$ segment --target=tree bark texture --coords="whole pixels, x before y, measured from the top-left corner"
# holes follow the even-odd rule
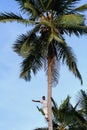
[[[53,63],[52,59],[48,58],[48,130],[53,130],[52,121],[52,104],[51,100],[52,94],[52,63]]]

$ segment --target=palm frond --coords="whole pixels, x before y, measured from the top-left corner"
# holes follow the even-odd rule
[[[35,9],[35,4],[30,2],[25,2],[24,5],[24,9],[26,9],[29,13],[33,14],[30,16],[33,18],[40,17],[38,16],[42,13],[38,11],[40,10],[36,8]]]
[[[74,114],[75,110],[75,107],[74,109],[70,102],[70,98],[68,95],[67,97],[60,106],[58,109],[57,105],[54,105],[57,107],[54,107],[54,106],[53,104],[53,109],[54,121],[55,122],[58,124],[58,128],[61,128],[63,126],[65,128],[67,128],[68,125],[68,128],[70,124],[70,126],[75,122],[76,123],[78,122],[74,120],[78,119],[75,117],[75,112]],[[55,101],[54,102],[55,104]]]
[[[41,25],[44,25],[51,28],[52,26],[51,22],[49,22],[49,21],[45,19],[40,19],[42,20],[38,23]]]
[[[38,14],[38,11],[35,9],[35,7],[34,7],[34,1],[31,0],[30,2],[28,0],[14,0],[17,1],[18,4],[18,2],[21,12],[25,13],[29,15],[29,18],[33,17],[34,18],[34,16],[36,16],[36,14]],[[33,15],[35,15],[33,16]],[[35,12],[36,11],[36,12]]]
[[[25,79],[26,81],[30,81],[31,79],[31,73],[33,72],[34,75],[42,68],[43,64],[43,60],[41,56],[39,55],[41,54],[37,54],[34,56],[35,55],[30,55],[30,56],[23,60],[21,67],[21,72],[20,77]]]
[[[27,1],[23,0],[15,0],[19,3],[21,11],[23,11],[29,14],[30,18],[30,19],[34,19],[40,17],[40,13],[41,15],[43,11],[44,12],[47,10],[45,8],[47,4],[47,1],[46,0],[42,1],[44,0],[36,0],[38,1],[30,0],[31,1],[25,0]]]
[[[78,78],[80,78],[78,79],[82,82],[80,83],[83,84],[82,78],[80,73],[77,67],[76,60],[76,59],[73,53],[72,48],[66,45],[62,44],[58,44],[59,48],[58,46],[58,58],[62,60],[63,63],[66,63],[67,67],[68,65],[69,70],[73,72],[74,75]]]
[[[29,78],[31,74],[32,71],[34,75],[35,74],[43,67],[44,60],[44,56],[43,58],[41,51],[42,53],[42,48],[41,44],[39,40],[37,40],[36,42],[35,40],[34,46],[32,45],[33,48],[32,49],[30,53],[29,52],[27,58],[24,59],[21,66],[22,70],[21,71],[20,77],[25,79],[26,80],[30,80],[30,78]],[[29,77],[27,77],[28,75],[29,73]]]
[[[24,59],[21,66],[21,72],[20,77],[25,79],[26,80],[30,80],[31,78],[31,73],[33,72],[35,74],[41,69],[43,65],[44,59],[42,55],[42,48],[43,44],[41,44],[41,42],[37,35],[36,36],[35,32],[32,32],[35,30],[37,33],[38,27],[35,27],[34,30],[31,30],[33,31],[27,33],[27,35],[21,35],[17,40],[15,45],[14,43],[14,47],[13,47],[16,52],[23,57],[24,57]]]
[[[19,36],[15,43],[13,47],[14,51],[24,58],[27,58],[28,56],[34,48],[32,44],[33,42],[34,44],[34,39],[32,43],[31,40],[29,37],[25,37],[27,36],[23,34],[21,34],[23,35]],[[30,36],[34,37],[36,36],[32,35]]]
[[[87,4],[85,4],[81,6],[74,9],[73,11],[81,12],[86,11],[87,11]]]
[[[53,104],[52,111],[54,115],[57,114],[58,108],[57,104],[56,103],[52,97],[51,99]]]
[[[30,31],[25,34],[23,34],[19,36],[18,37],[13,46],[13,50],[21,56],[25,58],[26,58],[31,51],[32,51],[34,44],[35,43],[37,42],[38,38],[36,35],[37,32],[39,32],[39,29],[40,25],[35,26],[31,31]]]
[[[59,0],[54,0],[56,1],[52,2],[51,6],[52,10],[56,11],[56,13],[60,15],[70,13],[68,12],[72,12],[71,11],[74,7],[74,5],[80,0],[61,0],[63,1]]]
[[[74,26],[76,27],[70,26],[72,27],[68,26],[70,27],[65,27],[63,28],[63,32],[67,34],[68,35],[74,34],[79,37],[80,36],[84,34],[87,34],[87,26]],[[63,27],[63,26],[62,25],[62,27]]]
[[[48,45],[52,43],[53,40],[55,44],[55,40],[56,41],[62,44],[66,44],[64,38],[63,40],[63,36],[62,38],[61,35],[57,33],[55,33],[55,29],[54,31],[50,32],[48,38]]]
[[[12,13],[1,13],[0,16],[0,22],[6,23],[7,22],[15,22],[22,23],[26,25],[33,24],[34,26],[35,22],[36,21],[24,19],[21,15],[17,15],[11,12]]]
[[[79,105],[83,110],[83,114],[84,112],[87,116],[87,93],[85,91],[81,90],[79,94]]]
[[[79,112],[74,110],[74,114],[80,125],[81,124],[82,125],[83,123],[83,125],[87,123],[87,122],[83,116],[82,116],[80,112],[79,114]]]
[[[42,14],[44,12],[46,12],[47,0],[37,0],[36,2],[35,0],[35,5],[39,10],[41,13]]]
[[[53,0],[49,0],[46,6],[46,10],[48,10],[52,7],[53,3]]]
[[[21,10],[22,10],[24,6],[24,2],[25,4],[26,0],[15,0],[18,4]]]
[[[45,115],[43,109],[42,109],[37,106],[38,111],[42,113],[42,115]]]
[[[56,25],[56,26],[60,32],[61,33],[62,31],[63,35],[65,32],[67,35],[76,34],[74,35],[79,36],[83,34],[87,34],[87,26],[85,24],[85,19],[83,15],[73,14],[67,14],[69,15],[65,15],[62,17],[58,17],[58,18],[54,20]]]
[[[29,35],[25,35],[23,34],[19,36],[15,42],[15,44],[13,46],[13,50],[21,56],[26,58],[28,55],[30,49],[29,48],[26,43],[28,42],[29,45],[30,41],[29,43],[28,40],[29,36],[28,38]]]
[[[64,38],[59,35],[55,34],[53,36],[54,40],[58,42],[58,43],[65,44],[66,44],[64,39],[62,39]]]
[[[63,103],[60,105],[59,109],[63,109],[64,110],[65,109],[65,110],[69,110],[67,109],[69,107],[69,104],[70,104],[70,97],[68,95],[67,98],[63,101]],[[67,108],[66,108],[67,107]]]
[[[57,27],[59,23],[59,26],[63,27],[62,26],[64,27],[75,26],[81,25],[79,26],[84,25],[84,16],[83,15],[75,14],[66,14],[68,15],[64,15],[60,17],[57,17],[55,20],[56,25],[57,23]]]
[[[85,118],[81,115],[82,114],[75,110],[77,109],[71,105],[69,99],[70,97],[69,96],[64,100],[63,105],[62,103],[59,109],[60,116],[62,120],[66,123],[66,125],[70,127],[70,126],[74,125],[76,127],[77,125],[77,129],[79,125],[80,127],[80,125],[84,127],[84,124],[86,124],[86,122]]]
[[[48,1],[44,0],[45,1],[41,0],[38,0],[38,5],[41,5],[42,9],[43,7],[43,12],[47,11],[46,10],[46,2]]]
[[[59,72],[60,66],[59,62],[56,58],[55,56],[54,59],[54,60],[52,68],[52,86],[55,87],[56,87],[57,83],[58,85],[59,77]]]

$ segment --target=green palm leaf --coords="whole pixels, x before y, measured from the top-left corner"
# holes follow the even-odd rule
[[[15,22],[26,24],[24,25],[35,24],[35,21],[31,20],[24,19],[21,15],[17,15],[13,13],[1,13],[0,16],[0,22],[6,23],[7,22],[12,22],[17,21]]]
[[[31,76],[32,72],[35,74],[42,68],[43,64],[42,65],[43,61],[42,63],[43,59],[40,55],[41,54],[37,54],[36,56],[31,55],[25,59],[23,61],[21,67],[22,68],[21,72],[20,77],[23,78],[28,81],[29,80],[30,81],[31,80]]]
[[[48,8],[49,6],[55,11],[57,12],[55,13],[62,15],[62,14],[66,14],[71,12],[75,5],[79,0],[54,0],[56,1],[52,0],[51,3],[52,4],[49,4]]]
[[[85,4],[81,6],[74,9],[74,11],[83,12],[83,11],[87,11],[87,4]]]
[[[31,1],[25,0],[27,1],[23,0],[16,0],[19,4],[20,5],[20,9],[25,12],[29,14],[30,16],[29,18],[32,19],[38,18],[40,15],[41,14],[43,13],[41,12],[47,11],[45,9],[47,2],[47,1],[40,0],[36,1],[36,2],[32,0]],[[31,14],[32,15],[30,15],[30,14]]]
[[[59,46],[58,49],[59,50],[58,53],[58,58],[63,60],[61,61],[64,63],[66,63],[67,67],[68,65],[69,70],[73,72],[74,75],[80,79],[82,85],[83,83],[82,78],[80,73],[77,67],[76,60],[76,59],[72,51],[72,48],[68,46],[61,44],[57,45]]]
[[[31,75],[32,71],[34,75],[35,74],[43,67],[44,59],[41,53],[41,46],[39,41],[37,39],[37,42],[33,43],[35,44],[31,46],[32,48],[31,52],[30,50],[27,57],[28,58],[26,58],[23,60],[21,68],[22,68],[21,72],[20,77],[24,78],[26,80],[30,80],[31,79]]]
[[[39,16],[40,14],[39,10],[36,8],[35,7],[33,4],[32,2],[32,4],[29,2],[25,2],[24,4],[24,8],[28,11],[32,13],[33,18],[35,18]]]
[[[85,26],[75,26],[77,27],[72,26],[70,27],[65,27],[62,29],[64,32],[65,33],[68,35],[75,34],[77,36],[84,35],[82,34],[87,34],[87,27]]]
[[[31,53],[32,50],[34,45],[33,43],[37,43],[35,42],[39,39],[38,38],[35,33],[36,32],[37,33],[39,31],[40,25],[38,25],[34,27],[33,30],[30,31],[25,34],[20,35],[15,42],[13,46],[14,51],[20,55],[21,56],[25,58],[27,57],[29,53]]]
[[[79,94],[79,106],[83,109],[83,113],[85,113],[87,117],[87,93],[85,91],[81,90]]]
[[[62,31],[62,34],[66,33],[68,35],[75,34],[77,36],[81,36],[79,35],[86,34],[87,32],[87,26],[85,26],[85,19],[83,15],[73,14],[67,14],[69,15],[65,15],[61,17],[57,17],[54,22],[55,22],[56,26],[61,34]]]
[[[83,15],[75,14],[66,14],[68,15],[64,15],[60,17],[56,18],[55,23],[56,21],[57,26],[59,23],[59,26],[63,27],[61,26],[65,27],[74,26],[75,27],[79,25],[82,26],[80,25],[84,25],[84,16]]]

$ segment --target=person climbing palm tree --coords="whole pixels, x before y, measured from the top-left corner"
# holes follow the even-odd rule
[[[43,104],[43,111],[45,115],[45,119],[48,121],[49,121],[48,118],[47,105],[47,101],[45,97],[46,96],[42,96],[42,100],[31,100],[34,102],[38,102]]]

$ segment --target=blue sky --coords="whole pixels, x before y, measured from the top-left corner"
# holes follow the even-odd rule
[[[44,70],[40,71],[36,76],[32,76],[32,78],[31,82],[27,82],[22,79],[19,78],[20,68],[21,63],[22,59],[17,54],[13,52],[12,47],[12,46],[18,35],[27,32],[25,31],[31,28],[27,27],[27,28],[23,25],[21,25],[14,22],[15,23],[8,23],[4,24],[0,23],[0,130],[32,130],[37,127],[42,127],[47,125],[44,118],[38,111],[36,107],[37,105],[41,108],[41,105],[37,103],[33,103],[31,99],[41,99],[42,95],[45,95],[47,98],[47,81],[46,76],[44,72]],[[55,86],[53,89],[53,97],[58,104],[59,104],[65,99],[67,95],[71,95],[71,101],[74,105],[75,104],[77,97],[78,93],[81,89],[86,90],[87,88],[87,59],[86,61],[87,53],[87,35],[78,38],[74,36],[70,37],[66,37],[66,40],[71,47],[72,47],[75,54],[78,60],[77,61],[78,67],[82,75],[84,83],[82,87],[77,77],[76,79],[71,72],[69,72],[65,65],[61,65],[60,70],[60,74],[59,83],[56,88]],[[18,7],[17,3],[13,0],[4,0],[0,0],[0,12],[5,11],[11,11],[18,12]],[[84,0],[84,3],[86,3],[86,0]],[[81,4],[83,4],[82,1]]]

